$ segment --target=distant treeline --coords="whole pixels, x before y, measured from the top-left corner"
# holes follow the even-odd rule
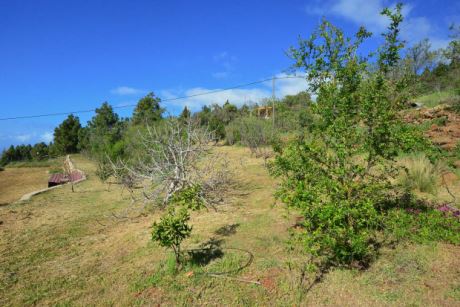
[[[50,147],[44,142],[41,142],[34,145],[35,146],[29,145],[21,145],[15,146],[11,145],[8,149],[3,152],[0,161],[0,166],[6,165],[11,162],[20,161],[39,161],[43,160],[48,159],[49,155],[49,151]]]
[[[139,100],[131,118],[121,118],[114,112],[112,107],[108,102],[104,102],[96,111],[92,119],[83,127],[78,117],[70,114],[54,131],[53,142],[48,145],[42,142],[34,145],[25,145],[11,146],[3,152],[0,160],[1,166],[16,161],[24,161],[41,160],[66,154],[83,152],[98,160],[103,160],[107,158],[116,159],[134,151],[136,146],[136,139],[138,131],[154,125],[165,119],[164,115],[165,109],[161,107],[161,101],[154,93],[150,93]],[[186,106],[177,118],[181,120],[190,119],[197,121],[200,125],[214,132],[215,141],[225,140],[229,125],[239,118],[252,117],[257,117],[258,104],[245,104],[240,107],[228,101],[221,105],[217,104],[202,107],[201,111],[192,113]],[[302,112],[311,101],[309,93],[302,92],[296,95],[287,96],[281,100],[272,101],[268,99],[261,102],[261,106],[271,106],[275,104],[277,126],[282,130],[295,129],[296,126],[300,125]],[[235,142],[234,135],[232,130],[231,144]]]

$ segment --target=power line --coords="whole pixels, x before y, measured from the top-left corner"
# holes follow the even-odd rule
[[[233,86],[222,89],[208,91],[191,95],[182,96],[161,100],[161,102],[166,102],[180,100],[185,99],[217,93],[248,86],[262,83],[267,82],[272,80],[283,79],[291,79],[295,78],[304,79],[304,77],[296,76],[285,76],[283,77],[272,77],[261,80],[243,84]],[[18,116],[12,117],[0,118],[0,121],[23,119],[39,118],[44,117],[58,116],[72,114],[78,114],[95,112],[97,109],[89,109],[87,110],[82,110],[63,112],[52,113],[33,115]],[[128,104],[130,105],[116,106],[111,107],[114,109],[120,109],[125,108],[134,107],[138,104]]]

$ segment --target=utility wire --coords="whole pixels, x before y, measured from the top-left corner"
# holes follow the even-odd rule
[[[222,89],[208,91],[191,95],[183,96],[161,100],[161,102],[166,102],[179,100],[202,96],[222,92],[230,90],[235,89],[266,82],[273,80],[287,79],[291,79],[295,78],[304,79],[304,77],[296,76],[285,76],[283,77],[274,77],[268,78],[261,80],[243,84],[233,86]],[[46,117],[57,116],[71,114],[91,113],[96,111],[96,109],[90,109],[86,110],[81,110],[64,112],[52,113],[33,115],[17,116],[13,117],[0,118],[0,121],[4,121],[22,119],[26,119]],[[120,106],[113,106],[112,109],[120,109],[124,108],[135,107],[138,103]]]

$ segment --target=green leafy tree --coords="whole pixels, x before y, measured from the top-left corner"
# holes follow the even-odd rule
[[[397,172],[393,161],[401,142],[395,127],[399,122],[397,115],[405,96],[399,93],[404,90],[404,79],[395,79],[391,72],[400,59],[399,54],[402,44],[398,37],[399,27],[402,20],[401,7],[399,3],[393,11],[386,9],[381,13],[388,16],[391,22],[383,45],[377,53],[378,70],[369,65],[369,58],[360,56],[359,47],[371,34],[362,27],[353,39],[345,37],[341,30],[324,19],[317,31],[307,40],[300,39],[298,48],[290,48],[290,54],[295,61],[295,68],[305,70],[311,89],[318,97],[311,109],[314,124],[308,126],[306,133],[286,146],[276,148],[279,154],[271,167],[272,174],[284,178],[276,196],[289,206],[298,209],[304,217],[303,231],[293,233],[293,241],[300,242],[306,252],[314,256],[317,265],[341,265],[366,264],[374,257],[377,247],[376,231],[380,224],[379,206],[390,197],[393,190],[392,179]]]
[[[123,136],[127,126],[127,122],[120,120],[119,116],[114,112],[112,107],[105,101],[101,106],[102,107],[96,109],[96,113],[86,127],[80,130],[79,138],[81,146],[87,150],[91,156],[98,161],[98,169],[96,173],[99,178],[104,181],[111,175],[110,159],[115,160],[122,157],[125,151],[125,145],[123,141]]]
[[[236,105],[232,104],[227,100],[224,104],[220,115],[220,119],[223,121],[224,125],[227,125],[228,124],[236,118],[238,114],[238,107],[237,109]]]
[[[209,117],[207,127],[214,133],[215,139],[216,141],[221,140],[225,138],[225,124],[222,118],[223,111],[222,107],[217,104],[213,104],[211,107],[211,112]]]
[[[15,147],[16,146],[11,145],[8,149],[3,151],[0,161],[0,166],[4,166],[11,162],[18,161],[20,158],[19,154]]]
[[[160,105],[161,99],[155,96],[153,92],[140,99],[134,111],[132,119],[132,123],[135,125],[151,125],[155,122],[161,120],[164,109]]]
[[[56,153],[60,154],[75,153],[78,151],[78,137],[81,126],[79,118],[71,114],[54,130],[54,144]]]
[[[113,149],[117,142],[121,141],[125,127],[125,123],[119,119],[119,116],[114,112],[112,107],[106,102],[104,102],[101,107],[96,109],[96,114],[88,123],[86,132],[86,136],[82,132],[81,136],[86,137],[88,141],[87,146],[93,156],[100,158],[108,155],[113,158],[122,153],[116,151],[113,153]]]
[[[179,117],[179,119],[183,122],[184,122],[190,119],[191,117],[191,113],[189,109],[185,106]]]
[[[42,142],[35,144],[31,150],[31,156],[33,160],[35,160],[39,161],[47,159],[49,156],[49,148],[47,144],[43,142]]]
[[[238,116],[241,117],[249,116],[251,112],[251,111],[250,107],[246,104],[243,104],[238,110]]]

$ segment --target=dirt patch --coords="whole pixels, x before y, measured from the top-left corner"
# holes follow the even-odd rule
[[[280,269],[276,268],[272,268],[265,272],[265,273],[259,280],[261,284],[267,291],[272,292],[276,291],[276,290],[278,286],[278,280],[282,274],[283,273]]]
[[[460,116],[454,112],[450,111],[448,105],[440,105],[436,107],[428,109],[425,108],[408,113],[404,118],[406,122],[421,124],[429,121],[433,123],[426,133],[426,136],[430,138],[434,144],[435,144],[446,150],[451,150],[455,148],[460,139]]]

